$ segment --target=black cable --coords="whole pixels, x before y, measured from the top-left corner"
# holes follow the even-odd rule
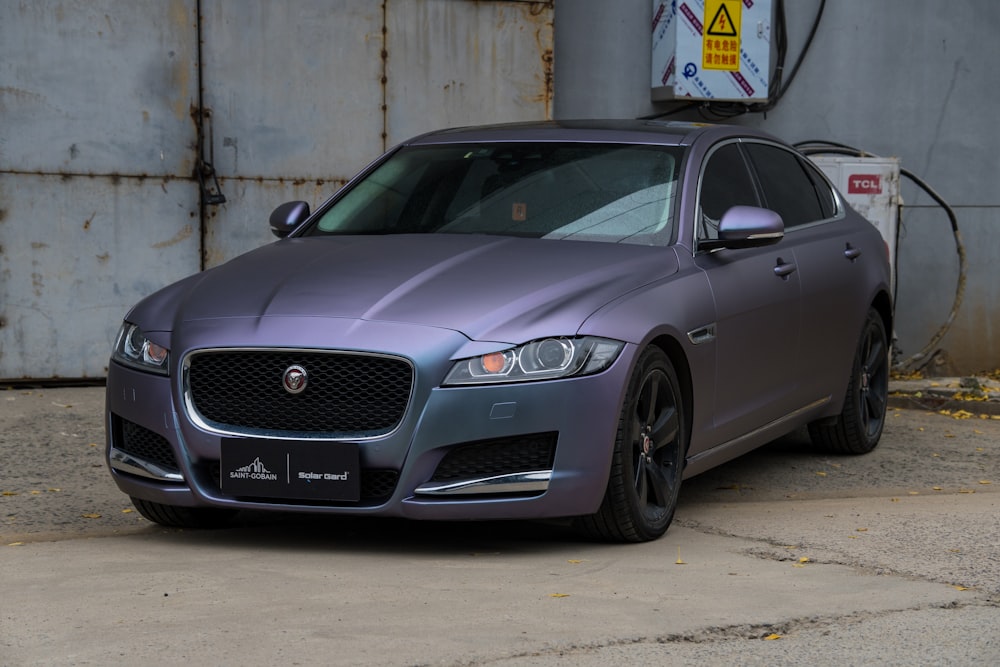
[[[949,315],[929,341],[920,351],[895,365],[897,371],[919,370],[931,360],[934,348],[943,338],[952,325],[963,301],[967,277],[967,263],[965,250],[954,209],[927,183],[907,169],[901,168],[900,174],[906,177],[923,190],[943,209],[948,217],[955,242],[959,263],[959,272],[954,299]],[[811,140],[796,143],[795,147],[805,155],[820,154],[842,154],[861,157],[877,157],[877,156],[841,143],[821,140]]]

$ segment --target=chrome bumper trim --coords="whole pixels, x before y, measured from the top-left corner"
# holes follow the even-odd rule
[[[116,448],[112,447],[109,454],[110,467],[123,472],[156,480],[175,482],[184,482],[184,477],[178,472],[166,469],[158,465],[131,455]]]
[[[552,474],[552,470],[543,470],[508,474],[490,477],[444,482],[428,482],[418,487],[414,492],[418,495],[429,495],[436,496],[539,492],[547,490]]]

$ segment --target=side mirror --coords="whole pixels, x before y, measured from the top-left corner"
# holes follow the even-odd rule
[[[768,209],[749,206],[733,206],[725,212],[719,224],[718,239],[708,239],[699,241],[698,248],[702,250],[711,250],[720,248],[737,249],[759,247],[775,244],[784,237],[784,224],[779,214]]]
[[[291,201],[279,205],[271,214],[269,220],[271,230],[274,235],[279,238],[284,238],[309,217],[310,213],[310,209],[309,204],[303,201]]]

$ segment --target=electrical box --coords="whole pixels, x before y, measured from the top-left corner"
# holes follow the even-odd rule
[[[877,227],[888,245],[890,262],[894,282],[899,210],[901,205],[900,188],[900,169],[898,157],[856,157],[825,155],[814,155],[809,158],[823,171],[843,195],[848,204]]]
[[[767,101],[770,82],[772,0],[653,0],[652,37],[652,65],[651,98],[655,101],[667,101],[680,99],[753,102]]]

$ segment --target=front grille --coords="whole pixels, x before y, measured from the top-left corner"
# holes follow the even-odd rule
[[[467,479],[531,471],[550,470],[553,464],[558,433],[550,432],[487,440],[460,445],[452,449],[444,458],[438,466],[431,481],[443,481]]]
[[[300,434],[304,436],[358,438],[384,435],[394,430],[402,419],[408,403],[413,381],[413,369],[409,362],[399,358],[337,352],[285,350],[245,351],[215,351],[195,353],[189,358],[188,389],[191,403],[205,425],[216,430],[254,434]],[[282,380],[285,371],[292,365],[303,366],[308,374],[307,386],[302,393],[292,394],[285,390]]]
[[[155,464],[169,471],[179,471],[173,450],[166,438],[152,431],[132,422],[114,416],[115,424],[115,448],[140,460]]]

